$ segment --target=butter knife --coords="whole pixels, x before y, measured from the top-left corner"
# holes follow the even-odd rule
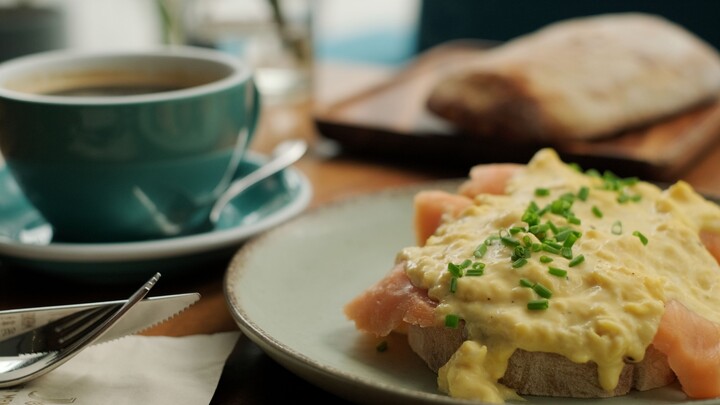
[[[126,302],[126,300],[110,301],[19,309],[0,311],[0,356],[17,355],[17,348],[12,339],[24,333],[43,326],[67,316],[71,316],[85,310],[102,307],[118,307]],[[173,317],[200,299],[200,293],[186,293],[146,298],[139,302],[126,313],[121,319],[93,343],[96,344],[106,342],[137,333],[159,324]],[[31,354],[47,350],[40,346],[25,354]]]

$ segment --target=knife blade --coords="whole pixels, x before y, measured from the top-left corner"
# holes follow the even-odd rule
[[[133,307],[114,325],[93,343],[96,344],[111,341],[128,335],[135,334],[161,323],[175,316],[199,300],[200,293],[186,293],[182,294],[159,296],[146,298],[139,302]],[[124,304],[126,300],[110,301],[19,309],[0,311],[0,356],[9,355],[14,349],[10,347],[3,349],[3,342],[11,342],[12,338],[67,316],[92,308],[116,306]]]

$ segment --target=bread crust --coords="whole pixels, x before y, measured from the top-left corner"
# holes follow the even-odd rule
[[[529,352],[518,348],[510,358],[506,372],[499,382],[523,395],[558,397],[589,398],[601,398],[625,395],[634,390],[644,391],[668,385],[677,379],[667,363],[667,357],[650,345],[642,361],[634,363],[628,362],[621,373],[618,384],[614,391],[605,391],[598,382],[597,366],[594,362],[576,363],[558,354],[542,352]],[[450,358],[466,338],[463,328],[425,327],[410,325],[407,332],[410,347],[436,373]]]
[[[685,29],[661,17],[638,13],[621,13],[565,20],[511,41],[497,48],[478,55],[477,60],[440,79],[427,98],[427,109],[467,132],[487,136],[504,136],[539,141],[570,139],[590,140],[611,136],[625,130],[645,125],[716,99],[720,91],[720,58],[715,49]]]

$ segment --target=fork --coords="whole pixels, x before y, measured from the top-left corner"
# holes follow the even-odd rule
[[[63,364],[99,338],[112,326],[119,320],[136,304],[142,300],[159,279],[161,273],[157,273],[123,303],[106,307],[92,308],[64,317],[41,327],[34,329],[22,334],[0,342],[0,388],[18,385],[43,375]]]

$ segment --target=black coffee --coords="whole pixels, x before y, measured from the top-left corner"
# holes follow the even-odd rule
[[[159,86],[139,85],[114,85],[110,86],[99,86],[79,87],[43,93],[47,95],[88,97],[89,96],[123,96],[155,93],[166,92],[186,88],[189,86],[167,86],[163,85]]]

